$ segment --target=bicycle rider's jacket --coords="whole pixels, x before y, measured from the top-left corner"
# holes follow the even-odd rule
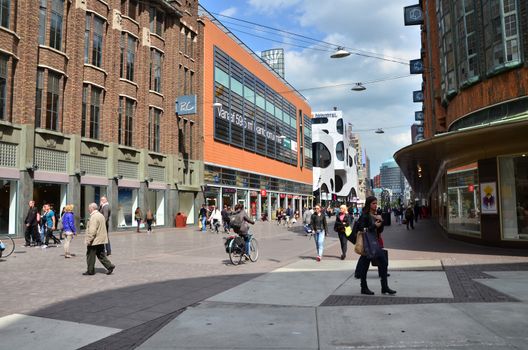
[[[236,212],[234,215],[239,216],[240,222],[242,222],[240,229],[237,233],[241,236],[244,236],[248,234],[249,230],[249,226],[247,223],[255,224],[255,221],[250,218],[247,214],[247,212],[243,209],[241,210]]]

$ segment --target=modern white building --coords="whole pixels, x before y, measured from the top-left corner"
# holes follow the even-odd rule
[[[327,201],[337,197],[337,200],[344,202],[350,202],[357,197],[358,183],[358,176],[356,164],[357,160],[356,150],[346,135],[342,111],[330,111],[316,112],[312,113],[312,133],[313,165],[313,189],[319,201]]]

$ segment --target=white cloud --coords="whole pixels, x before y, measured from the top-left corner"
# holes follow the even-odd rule
[[[238,10],[236,7],[233,6],[221,11],[220,14],[221,15],[231,17],[235,16],[237,14]]]
[[[351,122],[356,130],[360,130],[361,138],[371,160],[371,176],[377,175],[381,163],[392,156],[400,148],[411,143],[410,126],[414,121],[414,111],[419,110],[422,106],[412,102],[412,91],[421,88],[421,76],[416,76],[367,84],[367,90],[362,92],[350,92],[350,86],[313,90],[303,90],[307,88],[345,83],[376,81],[409,74],[409,65],[354,55],[341,59],[331,59],[326,52],[310,50],[297,51],[286,46],[285,59],[286,79],[307,98],[314,111],[331,109],[335,106],[343,111],[347,121]],[[332,0],[331,5],[321,6],[321,1],[311,0],[248,0],[254,11],[260,11],[264,14],[290,14],[287,18],[281,19],[280,24],[288,30],[299,33],[317,33],[324,41],[338,44],[351,48],[366,51],[404,62],[420,56],[420,35],[418,27],[405,27],[403,21],[403,7],[410,4],[409,0],[388,1],[384,0]],[[386,128],[384,134],[375,134],[371,129]]]

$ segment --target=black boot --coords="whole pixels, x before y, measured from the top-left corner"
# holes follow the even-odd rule
[[[388,285],[387,279],[385,278],[386,279],[381,279],[381,284],[382,288],[381,290],[382,294],[389,294],[391,295],[396,294],[396,291],[389,288]]]
[[[367,283],[366,278],[361,278],[361,294],[370,295],[374,295],[374,291],[373,293],[368,287]]]

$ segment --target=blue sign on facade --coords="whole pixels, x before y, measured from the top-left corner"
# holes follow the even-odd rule
[[[424,73],[424,67],[422,59],[414,59],[416,60],[412,60],[409,62],[410,68],[410,74],[420,74]]]
[[[423,102],[424,100],[424,94],[422,90],[417,90],[419,91],[413,91],[413,102]]]
[[[424,121],[424,112],[422,111],[416,111],[415,114],[415,121]]]
[[[419,25],[424,23],[423,15],[423,11],[422,10],[421,5],[417,4],[418,5],[415,5],[404,7],[404,21],[406,26],[411,25]]]
[[[197,100],[196,95],[185,95],[183,96],[179,96],[176,101],[176,108],[175,108],[178,115],[183,115],[196,114],[197,112]]]

